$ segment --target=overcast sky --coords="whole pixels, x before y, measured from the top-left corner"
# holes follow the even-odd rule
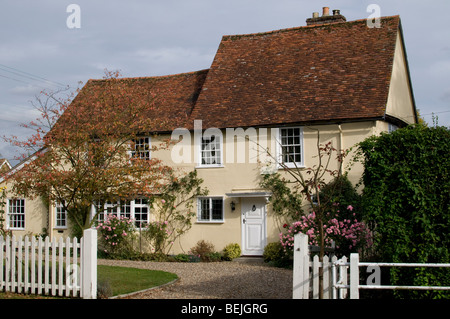
[[[0,0],[0,136],[12,134],[22,136],[31,133],[19,127],[19,123],[27,123],[37,117],[30,103],[43,88],[52,90],[66,84],[75,89],[80,81],[84,83],[91,78],[103,78],[104,69],[120,70],[123,76],[130,77],[163,75],[202,70],[210,67],[222,36],[226,35],[262,32],[306,25],[305,21],[314,11],[321,12],[324,5],[341,11],[348,21],[367,18],[372,13],[367,11],[369,4],[377,4],[381,10],[381,16],[400,15],[402,23],[414,93],[417,107],[427,122],[432,123],[432,112],[438,117],[438,125],[450,126],[450,26],[448,22],[450,13],[450,0],[390,0],[386,1],[338,0],[317,1],[295,0],[140,0],[69,0]],[[66,10],[71,3],[80,7],[80,27],[69,28],[66,20],[76,12]],[[0,154],[12,161],[17,154],[10,145],[0,140]]]

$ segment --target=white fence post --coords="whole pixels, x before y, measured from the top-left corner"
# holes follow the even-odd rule
[[[355,253],[351,253],[353,254],[350,254],[350,299],[359,299],[359,254]]]
[[[308,240],[308,236],[302,233],[297,233],[294,237],[294,257],[293,280],[293,299],[309,299],[309,257]]]
[[[97,295],[97,229],[88,229],[84,231],[83,240],[83,254],[82,267],[83,267],[82,274],[83,272],[82,281],[82,295],[81,293],[83,299],[96,299]]]

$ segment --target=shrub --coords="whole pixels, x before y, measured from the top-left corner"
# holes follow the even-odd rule
[[[352,219],[341,218],[339,212],[329,212],[325,214],[324,233],[324,242],[326,246],[330,247],[333,240],[336,245],[336,255],[347,255],[351,252],[353,252],[370,247],[372,243],[371,233],[365,223],[358,221],[354,215]],[[284,251],[290,255],[293,255],[294,239],[294,235],[301,232],[309,236],[309,244],[319,246],[319,233],[317,219],[313,211],[310,215],[304,216],[298,221],[293,222],[290,226],[285,224],[288,229],[287,233],[280,233],[280,241]],[[350,204],[346,210],[352,211],[352,207]]]
[[[276,267],[288,268],[292,267],[293,263],[293,261],[291,257],[285,252],[283,247],[280,242],[273,242],[266,245],[263,255],[264,261],[264,262],[269,263]]]
[[[265,262],[270,262],[275,261],[280,259],[285,255],[284,252],[283,247],[280,242],[272,242],[267,245],[264,249],[263,256]]]
[[[199,262],[200,260],[201,259],[197,256],[199,255],[192,255],[180,253],[181,254],[178,254],[173,257],[174,261],[179,262]]]
[[[197,242],[196,246],[192,247],[190,251],[193,255],[198,256],[201,260],[202,261],[210,261],[210,254],[214,253],[215,248],[213,244],[204,240],[201,240]]]
[[[221,253],[217,252],[210,252],[212,253],[207,253],[205,256],[208,261],[210,262],[214,262],[221,261],[222,257]]]
[[[389,134],[371,137],[360,143],[360,150],[364,159],[364,176],[363,205],[366,219],[374,226],[376,247],[379,259],[385,262],[444,263],[450,262],[450,158],[450,129],[445,127],[429,127],[418,125],[399,129]],[[423,285],[450,285],[450,276],[448,272],[436,270],[418,271],[420,270],[392,268],[391,273],[391,285],[410,285],[419,283]],[[414,291],[402,296],[424,298],[449,297],[449,293],[432,291]]]
[[[159,222],[161,221],[152,221],[146,224],[146,228],[143,233],[145,238],[149,240],[154,252],[157,253],[162,253],[163,251],[164,245],[167,239],[170,235],[170,231],[168,229],[168,221]]]
[[[241,256],[241,249],[239,245],[240,244],[234,243],[230,243],[232,244],[228,244],[223,250],[223,256],[225,260],[229,260],[230,261]]]
[[[123,217],[118,217],[112,214],[108,214],[103,222],[99,222],[97,228],[100,234],[100,243],[99,248],[101,249],[101,253],[106,257],[116,257],[126,255],[130,252],[132,252],[131,240],[128,240],[135,229],[131,219]]]
[[[107,299],[114,295],[113,294],[111,286],[109,281],[107,280],[99,280],[97,284],[97,298],[100,299]]]

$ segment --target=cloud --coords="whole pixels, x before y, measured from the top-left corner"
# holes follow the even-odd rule
[[[17,86],[10,89],[9,88],[9,92],[15,95],[32,96],[33,96],[39,93],[42,89],[41,87],[38,87],[34,85],[28,84],[30,85],[22,86]]]

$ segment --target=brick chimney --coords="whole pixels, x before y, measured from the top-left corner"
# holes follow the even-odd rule
[[[340,14],[340,10],[333,10],[333,14],[331,16],[329,12],[329,7],[323,7],[322,17],[321,15],[320,17],[318,12],[314,12],[312,18],[307,18],[306,22],[308,26],[313,25],[320,25],[334,23],[339,23],[346,22],[346,18],[342,15]]]

